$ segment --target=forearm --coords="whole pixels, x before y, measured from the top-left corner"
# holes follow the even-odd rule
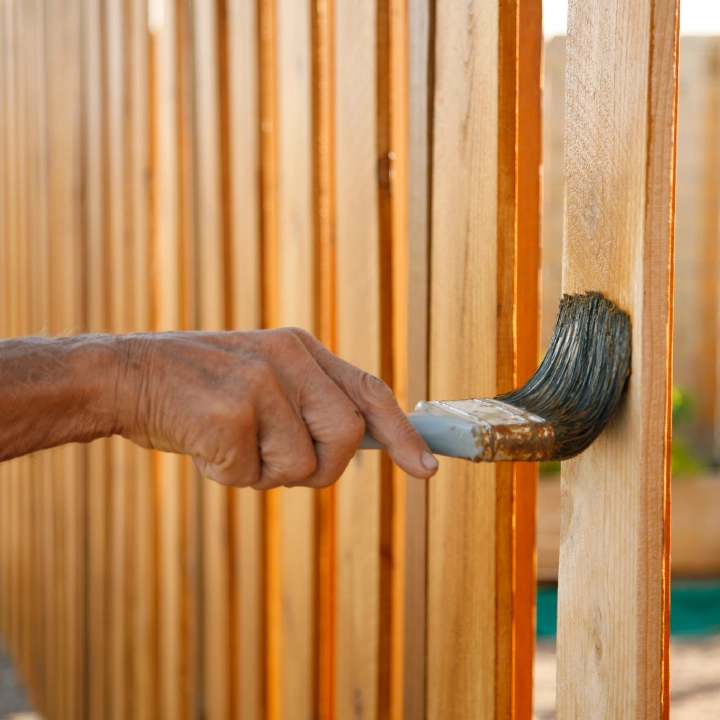
[[[0,461],[71,442],[88,442],[96,438],[110,435],[117,430],[117,385],[123,366],[123,353],[117,339],[108,335],[83,336],[51,339],[34,337],[0,341]]]

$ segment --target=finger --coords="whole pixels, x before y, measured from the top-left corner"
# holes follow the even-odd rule
[[[360,412],[347,396],[322,370],[311,358],[309,359],[316,371],[310,373],[306,368],[304,373],[306,380],[302,387],[301,401],[301,412],[307,428],[314,442],[317,460],[317,469],[301,485],[318,489],[327,487],[339,479],[354,455],[365,430],[365,423]]]
[[[223,485],[241,488],[253,486],[259,482],[261,477],[261,468],[256,429],[252,428],[240,428],[238,432],[234,432],[221,445],[227,448],[224,452],[222,457],[210,459],[199,455],[192,457],[202,475]]]
[[[393,461],[409,474],[419,478],[430,478],[437,470],[439,464],[422,438],[399,406],[392,392],[384,382],[337,357],[306,331],[293,330],[320,367],[341,388],[360,411],[371,434],[386,447]]]
[[[261,467],[259,480],[253,487],[258,490],[263,490],[301,483],[311,477],[316,470],[318,463],[316,452],[310,433],[301,414],[289,401],[278,385],[267,392],[258,402],[258,444]]]

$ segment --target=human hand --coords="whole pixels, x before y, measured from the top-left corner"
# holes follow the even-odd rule
[[[387,449],[394,462],[414,477],[427,478],[435,473],[438,463],[400,408],[387,384],[335,356],[309,333],[295,328],[263,331],[212,333],[158,333],[126,336],[121,339],[125,360],[118,375],[116,432],[144,447],[191,455],[202,474],[225,485],[266,489],[285,486],[327,487],[339,478],[356,451],[366,427]]]

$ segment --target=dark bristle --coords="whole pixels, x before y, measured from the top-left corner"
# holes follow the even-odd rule
[[[630,369],[631,349],[631,324],[629,316],[598,292],[562,297],[557,321],[548,351],[535,374],[521,387],[498,397],[498,399],[533,412],[550,422],[554,430],[555,444],[553,459],[560,460],[571,458],[585,450],[602,431],[618,407]]]

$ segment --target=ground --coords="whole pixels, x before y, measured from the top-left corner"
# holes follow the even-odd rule
[[[688,640],[673,639],[671,643],[671,706],[672,720],[718,720],[720,716],[720,635],[708,638]],[[540,641],[537,647],[535,670],[535,707],[534,720],[555,720],[555,708],[556,651],[554,642]],[[13,668],[0,643],[0,720],[41,720],[40,716],[30,712],[29,705]]]
[[[720,716],[720,635],[707,638],[687,640],[672,638],[670,651],[671,713],[672,720],[718,720]],[[535,668],[535,720],[555,720],[555,692],[556,658],[555,643],[544,641],[538,643]]]

